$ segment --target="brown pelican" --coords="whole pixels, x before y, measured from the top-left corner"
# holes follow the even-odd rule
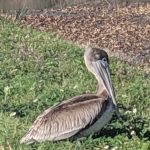
[[[36,141],[40,142],[43,141],[53,141],[62,140],[68,138],[76,138],[88,136],[97,132],[101,130],[101,128],[109,122],[117,108],[116,100],[115,99],[115,95],[112,84],[110,76],[109,67],[109,62],[107,53],[99,48],[89,47],[85,51],[84,58],[86,66],[90,72],[94,74],[98,82],[98,88],[96,94],[85,94],[74,97],[68,100],[64,101],[60,103],[55,106],[51,107],[45,111],[39,116],[37,118],[25,136],[21,139],[20,143],[24,143],[29,144]]]

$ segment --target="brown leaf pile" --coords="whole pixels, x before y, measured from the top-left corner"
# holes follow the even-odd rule
[[[116,9],[109,8],[98,3],[91,5],[90,4],[86,5],[75,6],[69,7],[65,9],[49,10],[45,10],[37,15],[37,12],[30,15],[25,16],[21,21],[22,23],[26,25],[35,27],[41,30],[52,31],[64,38],[71,41],[76,42],[82,45],[86,45],[88,43],[97,45],[101,47],[109,49],[109,53],[113,56],[116,56],[120,58],[133,64],[146,65],[150,68],[150,4],[137,6],[130,6]]]

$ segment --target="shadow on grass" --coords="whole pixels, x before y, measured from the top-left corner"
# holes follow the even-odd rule
[[[125,135],[130,139],[135,135],[140,139],[144,139],[145,141],[149,141],[150,139],[150,128],[149,130],[150,123],[150,119],[146,118],[136,117],[133,115],[129,115],[125,114],[123,115],[122,115],[120,120],[118,120],[117,116],[114,115],[113,119],[112,120],[109,125],[108,125],[100,131],[97,135],[93,136],[93,138],[103,137],[109,137],[114,138],[115,136],[124,134]],[[131,110],[131,108],[127,108],[125,107],[121,104],[120,108],[127,110]]]
[[[98,135],[94,136],[94,138],[97,138],[102,136],[109,137],[113,138],[118,135],[123,134],[127,135],[127,136],[130,140],[132,137],[132,131],[135,131],[136,136],[140,139],[143,139],[150,140],[150,131],[147,130],[145,133],[141,133],[143,129],[141,129],[137,127],[132,128],[132,130],[130,130],[130,126],[125,126],[121,128],[114,128],[112,129],[106,128],[102,130],[101,131]],[[133,121],[138,124],[140,120],[141,121],[142,119],[141,118],[137,118],[137,119]],[[144,121],[143,120],[143,124],[145,124],[148,122]]]

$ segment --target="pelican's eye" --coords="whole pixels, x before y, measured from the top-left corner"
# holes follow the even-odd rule
[[[102,61],[107,62],[107,60],[104,56],[104,58],[102,58]]]
[[[103,67],[107,68],[108,67],[108,63],[106,58],[104,58],[106,57],[102,58],[101,62],[102,62]]]

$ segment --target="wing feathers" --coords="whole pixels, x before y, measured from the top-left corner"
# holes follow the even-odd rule
[[[34,141],[53,140],[59,140],[63,139],[68,138],[74,135],[82,129],[93,122],[96,117],[100,113],[103,102],[100,97],[96,99],[92,99],[92,100],[76,102],[66,103],[64,102],[56,106],[52,107],[48,109],[41,115],[36,119],[29,131],[26,135],[22,138],[21,143],[26,143],[36,140]]]

